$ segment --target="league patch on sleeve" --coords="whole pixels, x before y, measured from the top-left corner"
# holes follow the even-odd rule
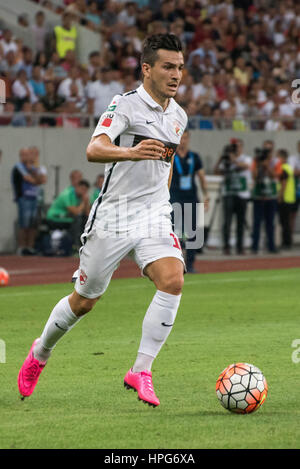
[[[114,114],[105,114],[102,119],[100,123],[100,125],[106,127],[110,127],[111,124],[114,116]]]
[[[109,106],[108,105],[107,111],[114,111],[116,108],[117,104],[115,100],[113,100]]]

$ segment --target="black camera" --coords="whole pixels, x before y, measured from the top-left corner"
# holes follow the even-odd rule
[[[231,154],[236,154],[237,152],[237,144],[235,143],[231,143],[233,144],[226,145],[223,150],[223,152],[221,158],[225,165],[225,167],[229,167],[231,162]]]
[[[267,148],[256,148],[255,151],[255,160],[259,163],[261,163],[265,161],[269,158],[270,152],[271,150]]]

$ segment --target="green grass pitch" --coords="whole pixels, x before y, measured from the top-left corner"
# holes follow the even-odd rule
[[[123,389],[123,377],[135,359],[140,337],[142,319],[155,291],[150,281],[142,279],[112,280],[107,292],[92,311],[68,334],[59,342],[41,377],[34,394],[23,402],[19,398],[17,387],[17,374],[34,338],[38,337],[51,310],[58,300],[72,291],[71,284],[6,288],[0,289],[0,337],[6,344],[6,362],[0,364],[0,448],[92,448],[119,449],[146,448],[150,449],[241,448],[300,448],[300,364],[292,360],[292,353],[297,358],[297,351],[291,343],[300,338],[299,269],[240,272],[221,274],[187,275],[180,308],[173,331],[153,366],[153,376],[155,389],[162,405],[155,409],[137,401],[137,393]],[[215,395],[215,382],[220,372],[229,364],[236,361],[253,363],[262,370],[268,382],[269,393],[265,403],[257,412],[249,415],[235,415],[223,409]]]

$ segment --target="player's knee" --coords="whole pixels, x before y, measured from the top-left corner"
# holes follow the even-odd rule
[[[82,299],[78,305],[77,310],[78,311],[74,313],[78,316],[82,316],[86,314],[90,311],[91,311],[93,307],[96,302],[96,300],[88,299]]]
[[[177,274],[174,273],[162,279],[161,284],[160,290],[161,290],[174,295],[177,295],[181,294],[184,282],[183,274],[175,273]]]
[[[72,298],[70,298],[70,305],[72,310],[75,315],[79,317],[84,315],[91,311],[95,304],[98,300],[100,297],[92,299],[86,298],[81,296],[77,294],[77,295]]]

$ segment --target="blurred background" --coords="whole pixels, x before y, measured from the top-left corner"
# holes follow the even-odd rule
[[[141,82],[140,55],[144,38],[151,34],[170,32],[179,36],[183,44],[186,66],[176,99],[189,115],[189,141],[184,156],[189,152],[196,153],[201,161],[205,184],[194,174],[198,201],[204,201],[206,189],[209,200],[204,219],[206,245],[198,254],[240,255],[267,252],[273,254],[297,252],[300,241],[299,201],[300,197],[300,107],[295,79],[300,79],[300,3],[296,0],[137,0],[133,1],[91,0],[0,0],[0,253],[24,255],[74,255],[78,246],[78,236],[89,208],[103,184],[104,165],[93,165],[86,161],[85,150],[96,123],[115,95],[137,88]],[[23,203],[23,195],[35,202],[30,207]],[[242,176],[248,188],[235,185]],[[71,213],[63,209],[70,206],[78,209]]]

